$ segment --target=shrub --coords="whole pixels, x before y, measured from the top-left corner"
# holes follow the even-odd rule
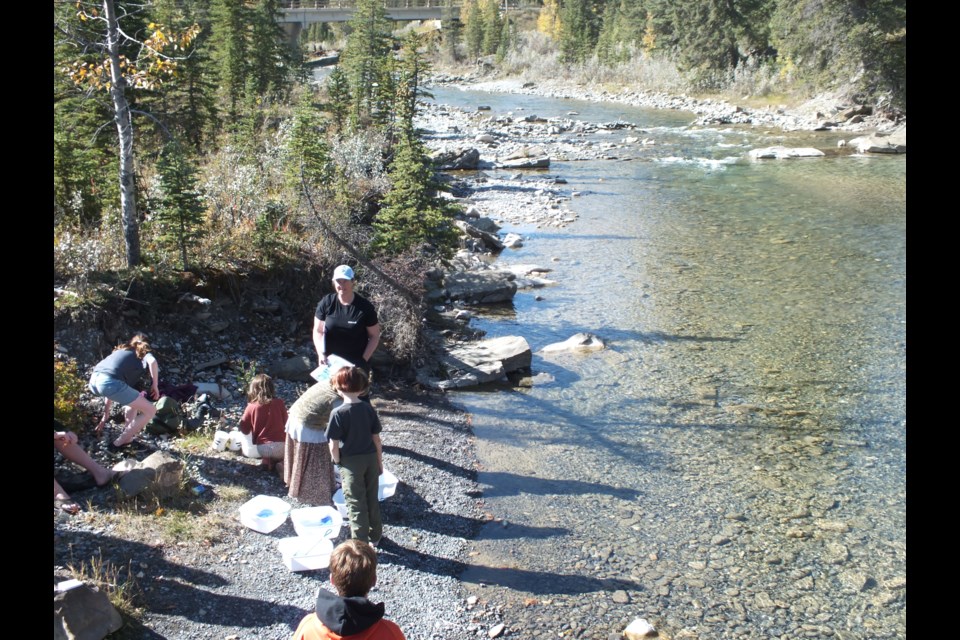
[[[60,422],[69,429],[77,429],[82,423],[82,413],[79,406],[80,397],[85,387],[85,380],[78,374],[76,362],[72,359],[63,356],[54,351],[54,418]]]

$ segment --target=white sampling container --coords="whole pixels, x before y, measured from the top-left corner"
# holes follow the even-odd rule
[[[333,542],[329,539],[325,538],[296,536],[281,539],[278,544],[284,563],[290,571],[303,571],[321,569],[328,567],[333,549]]]
[[[382,501],[393,496],[395,494],[398,482],[398,478],[391,472],[385,468],[383,473],[379,477],[378,496],[378,500]],[[345,522],[348,516],[342,487],[333,496],[334,504]]]
[[[298,536],[315,538],[319,537],[331,539],[337,537],[343,524],[343,518],[338,509],[328,506],[294,509],[289,513]]]
[[[239,507],[241,523],[250,528],[261,533],[269,533],[281,526],[286,520],[291,509],[290,505],[278,497],[263,495],[257,495]]]

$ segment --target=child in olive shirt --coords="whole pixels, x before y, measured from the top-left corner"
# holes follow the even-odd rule
[[[344,403],[332,410],[326,432],[333,462],[340,468],[345,503],[348,513],[352,537],[376,546],[382,535],[382,525],[378,499],[379,477],[383,470],[380,420],[371,404],[360,400],[360,396],[366,392],[369,385],[366,373],[360,367],[343,367],[331,377],[331,385],[343,397]]]

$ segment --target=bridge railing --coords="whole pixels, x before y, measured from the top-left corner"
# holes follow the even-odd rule
[[[280,6],[284,9],[348,9],[353,8],[357,5],[354,0],[282,0]],[[463,0],[385,0],[383,5],[387,8],[439,8],[447,6],[460,7]]]
[[[356,6],[355,0],[281,0],[280,5],[282,9],[350,9]],[[387,8],[428,8],[459,7],[463,5],[463,0],[384,0],[383,4]],[[501,9],[514,9],[539,6],[539,0],[500,0]]]

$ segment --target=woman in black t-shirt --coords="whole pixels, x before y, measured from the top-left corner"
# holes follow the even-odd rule
[[[369,361],[378,346],[380,338],[380,326],[375,308],[370,302],[353,291],[354,275],[353,269],[346,265],[336,267],[333,276],[334,293],[324,296],[316,307],[313,335],[320,365],[327,365],[327,355],[336,355],[367,371],[370,369]]]

